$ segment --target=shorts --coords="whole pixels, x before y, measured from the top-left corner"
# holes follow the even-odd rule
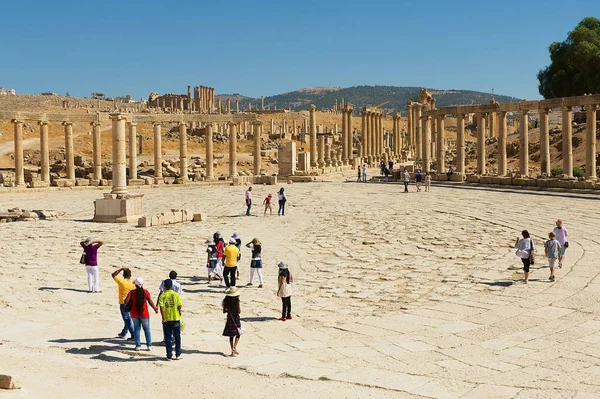
[[[211,269],[215,269],[217,265],[217,259],[210,259],[209,263],[207,264],[207,268]]]
[[[272,210],[272,205],[270,204],[265,204],[265,211],[268,210]]]
[[[562,257],[564,256],[567,249],[568,248],[563,245],[559,250],[559,255],[557,256]]]
[[[529,273],[530,269],[530,259],[528,258],[521,258],[523,265],[524,265],[523,269],[525,273]]]
[[[549,266],[550,268],[554,268],[556,265],[558,259],[556,258],[550,258],[549,256],[548,260]]]

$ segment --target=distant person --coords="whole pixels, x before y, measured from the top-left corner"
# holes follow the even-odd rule
[[[427,172],[425,176],[425,191],[428,192],[430,191],[431,180],[431,176],[429,172]]]
[[[409,192],[408,188],[410,180],[410,175],[406,168],[405,168],[403,173],[404,191],[405,193]]]
[[[171,271],[170,271],[168,279],[170,279],[172,283],[172,290],[176,292],[180,295],[182,294],[182,288],[180,284],[176,281],[177,277],[177,272],[173,270]],[[157,299],[157,303],[159,299],[161,294],[166,291],[165,285],[166,279],[162,281],[159,287],[159,295]]]
[[[223,275],[225,282],[226,287],[229,288],[236,285],[236,276],[238,259],[239,251],[236,245],[236,241],[234,238],[230,238],[229,243],[224,251],[224,270]]]
[[[362,179],[363,183],[366,183],[367,181],[367,167],[365,163],[362,168]]]
[[[385,182],[388,182],[390,172],[389,171],[388,167],[386,166],[384,166],[384,168]]]
[[[287,199],[284,193],[284,189],[283,187],[279,190],[278,195],[278,202],[279,206],[278,211],[278,215],[285,216],[285,205],[287,201]]]
[[[272,216],[272,206],[271,204],[272,194],[269,193],[265,199],[263,200],[264,210],[264,215],[265,217],[268,209],[270,213],[270,216]]]
[[[247,191],[245,193],[245,201],[247,209],[246,212],[246,216],[250,216],[250,214],[252,203],[252,187],[249,187]]]
[[[128,295],[125,300],[125,304],[128,305],[131,301],[131,312],[130,312],[134,327],[135,349],[138,352],[141,348],[141,328],[143,328],[146,341],[146,347],[149,352],[152,348],[152,341],[150,327],[150,317],[148,309],[148,303],[154,311],[158,314],[158,308],[152,300],[149,292],[143,288],[143,279],[139,277],[133,281],[136,288],[128,293]]]
[[[223,266],[224,254],[225,242],[221,233],[222,232],[218,231],[213,234],[213,238],[217,252],[217,266],[215,271],[221,276],[223,276]]]
[[[160,297],[158,305],[159,306],[163,325],[163,330],[167,360],[172,360],[173,356],[173,348],[172,337],[175,337],[175,360],[181,359],[181,317],[182,301],[180,295],[172,290],[172,280],[168,278],[165,282],[165,291]]]
[[[122,330],[118,335],[119,338],[125,338],[128,331],[130,334],[129,340],[134,339],[134,329],[133,322],[130,315],[130,312],[126,310],[125,299],[130,291],[135,289],[135,285],[131,282],[131,273],[130,269],[121,267],[112,273],[112,277],[118,287],[118,299],[121,316],[124,323],[124,326]],[[123,271],[123,277],[118,276]]]
[[[391,172],[392,172],[394,168],[393,169],[394,164],[393,160],[389,160],[388,163],[388,168],[391,174]]]
[[[207,246],[206,253],[207,251],[207,264],[206,264],[208,276],[207,275],[209,284],[213,277],[217,278],[222,280],[222,277],[217,269],[218,258],[217,257],[217,249],[215,244],[213,240],[206,240],[205,243]]]
[[[99,270],[97,254],[98,250],[105,242],[97,240],[89,237],[80,243],[83,248],[85,258],[84,263],[86,267],[88,283],[88,292],[93,292],[100,293],[99,274]]]
[[[361,182],[361,167],[359,164],[357,167],[358,177],[357,182]]]
[[[386,166],[384,161],[382,159],[380,162],[380,174],[383,175],[384,175],[385,168]]]
[[[451,176],[454,174],[454,168],[451,166],[450,166],[446,174],[449,182],[451,180]]]
[[[423,178],[423,176],[420,169],[417,169],[415,175],[415,179],[417,192],[420,192],[421,190],[421,185]]]
[[[549,281],[555,281],[555,276],[554,269],[558,260],[561,246],[559,242],[556,240],[556,236],[554,232],[549,232],[549,239],[544,243],[545,255],[548,260],[550,270],[550,274]]]
[[[569,245],[567,237],[568,237],[568,233],[567,228],[563,226],[563,222],[560,218],[556,222],[556,227],[552,230],[555,234],[557,240],[561,246],[559,251],[558,264],[559,268],[562,268],[563,263],[564,259],[565,253]]]
[[[278,283],[278,287],[277,296],[282,299],[282,314],[281,321],[292,320],[291,309],[291,305],[292,285],[294,281],[293,277],[285,262],[280,262],[278,265],[279,270]]]
[[[238,249],[237,266],[236,275],[239,280],[240,270],[240,261],[242,256],[241,253],[241,248],[242,244],[241,237],[238,232],[233,232],[231,239],[232,237],[235,241],[236,248]]]
[[[254,238],[251,242],[246,244],[247,249],[248,247],[252,252],[250,270],[250,279],[248,285],[253,285],[254,272],[256,272],[258,276],[259,280],[259,284],[258,288],[263,288],[262,263],[262,244],[258,238]]]
[[[530,233],[526,230],[522,230],[522,239],[517,238],[515,246],[517,249],[516,254],[521,260],[523,264],[524,276],[524,283],[527,284],[528,282],[530,271],[530,267],[532,263],[533,255],[535,248],[533,241],[530,237]]]
[[[236,287],[232,287],[225,297],[222,302],[223,313],[227,313],[227,320],[222,335],[229,337],[231,352],[230,356],[236,356],[240,353],[237,350],[237,345],[240,338],[241,323],[240,316],[241,311],[239,297],[239,289]]]

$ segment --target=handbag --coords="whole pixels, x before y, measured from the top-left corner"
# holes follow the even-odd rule
[[[565,242],[563,246],[566,248],[570,247],[569,246],[569,243],[567,242]]]
[[[241,326],[241,322],[239,326],[237,324],[235,321],[235,318],[230,314],[231,317],[234,325],[236,328],[239,336],[243,335],[245,333],[245,329]]]
[[[535,257],[534,253],[533,242],[531,238],[530,239],[530,244],[529,257],[530,265],[534,265],[535,263]]]
[[[85,251],[81,256],[79,262],[81,264],[86,264],[86,256]]]

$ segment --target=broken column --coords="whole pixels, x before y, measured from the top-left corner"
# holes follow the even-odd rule
[[[206,180],[214,180],[214,169],[213,146],[213,135],[214,123],[208,123],[206,130],[206,138],[205,142],[206,146],[205,148],[206,152]]]
[[[157,179],[163,179],[162,168],[162,151],[161,138],[162,140],[161,133],[161,124],[157,122],[153,124],[154,142],[154,172],[155,182],[157,182]]]
[[[179,133],[180,165],[180,177],[182,185],[188,181],[188,168],[187,145],[187,126],[185,122],[179,122]]]

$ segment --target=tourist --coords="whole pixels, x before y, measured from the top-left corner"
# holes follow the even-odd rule
[[[362,168],[362,179],[363,183],[366,183],[367,179],[367,167],[365,163]]]
[[[222,281],[222,277],[217,269],[218,258],[217,257],[217,249],[215,244],[213,240],[206,240],[205,243],[207,246],[207,264],[206,264],[208,275],[209,284],[213,276],[221,281]]]
[[[454,174],[454,170],[452,166],[449,166],[448,172],[446,174],[449,182],[451,180],[451,176]]]
[[[237,266],[239,251],[236,245],[236,240],[230,237],[229,244],[224,250],[224,270],[223,275],[225,282],[226,287],[229,288],[236,285],[236,278]]]
[[[381,175],[384,175],[385,170],[386,166],[384,161],[382,160],[381,159],[380,166],[380,171]]]
[[[545,255],[548,260],[550,271],[550,275],[549,280],[554,281],[555,279],[554,268],[559,257],[561,246],[559,242],[555,239],[557,235],[553,232],[549,232],[549,240],[546,241],[544,245],[545,251]]]
[[[388,182],[388,180],[390,172],[387,166],[384,166],[384,172],[385,178],[385,182]]]
[[[157,303],[159,299],[161,294],[166,291],[165,284],[166,280],[171,280],[172,286],[172,290],[180,295],[182,294],[182,288],[180,284],[176,281],[177,276],[177,272],[173,270],[171,271],[170,271],[168,279],[163,280],[160,285],[159,288],[159,298],[157,298]]]
[[[129,340],[132,340],[134,336],[134,332],[133,323],[131,319],[130,312],[126,311],[125,299],[130,291],[135,289],[135,285],[131,281],[131,273],[130,269],[122,267],[113,272],[112,275],[113,280],[117,283],[118,289],[118,300],[122,319],[124,323],[124,326],[122,330],[118,335],[119,338],[125,338],[128,331],[130,334]],[[123,277],[118,276],[123,271]]]
[[[394,164],[393,160],[389,160],[388,163],[388,167],[390,174],[391,174],[393,170],[393,166]]]
[[[358,177],[357,182],[361,182],[361,167],[359,164],[357,167]]]
[[[148,308],[148,303],[154,311],[158,314],[158,308],[152,300],[149,292],[143,288],[143,279],[139,277],[132,281],[136,288],[128,293],[128,295],[125,300],[125,304],[130,306],[130,312],[134,327],[135,349],[138,352],[141,348],[140,330],[143,328],[146,341],[146,346],[148,351],[152,350],[152,341],[150,327],[150,322]]]
[[[158,305],[160,309],[163,326],[163,330],[167,360],[172,360],[173,348],[172,337],[175,337],[175,360],[181,359],[181,317],[182,301],[180,295],[172,290],[172,280],[168,278],[165,282],[165,291],[160,297]]]
[[[292,320],[291,311],[291,299],[293,283],[293,277],[285,262],[280,262],[278,265],[279,270],[278,283],[278,287],[277,296],[282,299],[282,314],[281,321]]]
[[[425,192],[429,192],[430,190],[431,180],[431,176],[429,172],[427,172],[425,176]]]
[[[270,213],[270,216],[272,216],[272,207],[271,203],[272,195],[270,192],[265,198],[263,202],[264,208],[264,216],[266,216],[267,209]]]
[[[246,247],[250,248],[252,252],[250,270],[250,280],[248,284],[250,286],[254,285],[253,284],[254,273],[256,272],[258,276],[260,285],[259,283],[258,289],[263,287],[262,264],[262,254],[261,256],[262,248],[262,244],[258,238],[253,238],[251,242],[246,244]]]
[[[252,203],[252,187],[249,187],[247,191],[245,193],[245,201],[247,209],[246,212],[246,216],[250,216],[250,214]]]
[[[100,293],[99,274],[99,268],[97,258],[97,254],[98,250],[105,242],[97,240],[89,237],[79,244],[83,247],[84,255],[84,263],[86,267],[88,283],[88,292],[93,292]]]
[[[287,201],[286,197],[284,193],[284,189],[283,187],[279,190],[278,195],[278,202],[279,206],[278,211],[278,215],[285,216],[285,205]]]
[[[223,313],[227,313],[227,320],[222,335],[229,337],[231,352],[230,356],[236,356],[240,353],[237,350],[237,345],[240,338],[240,332],[244,332],[241,328],[240,312],[241,313],[239,297],[239,289],[236,287],[232,287],[225,297],[222,302]]]
[[[421,190],[421,183],[423,179],[423,177],[420,169],[417,169],[415,175],[415,179],[417,192],[420,192]]]
[[[241,248],[242,244],[241,237],[238,232],[234,232],[231,238],[233,238],[235,241],[236,248],[238,249],[237,266],[236,275],[239,280],[240,271],[240,267],[241,253]]]
[[[565,253],[569,245],[567,238],[568,234],[567,228],[563,226],[563,222],[560,218],[556,222],[556,226],[553,230],[556,236],[556,239],[559,243],[561,247],[560,247],[558,259],[558,265],[561,269],[563,264]]]
[[[404,191],[405,193],[409,192],[408,188],[410,180],[410,175],[406,168],[405,168],[403,173]]]
[[[225,243],[221,232],[219,230],[213,234],[213,240],[214,240],[217,253],[217,266],[215,271],[219,276],[223,276],[223,256],[225,245]]]
[[[527,284],[530,272],[530,265],[533,264],[533,255],[535,248],[533,241],[530,237],[530,233],[526,230],[522,230],[522,239],[517,238],[515,246],[517,249],[516,254],[521,260],[524,266],[523,268],[524,272],[524,283]]]

